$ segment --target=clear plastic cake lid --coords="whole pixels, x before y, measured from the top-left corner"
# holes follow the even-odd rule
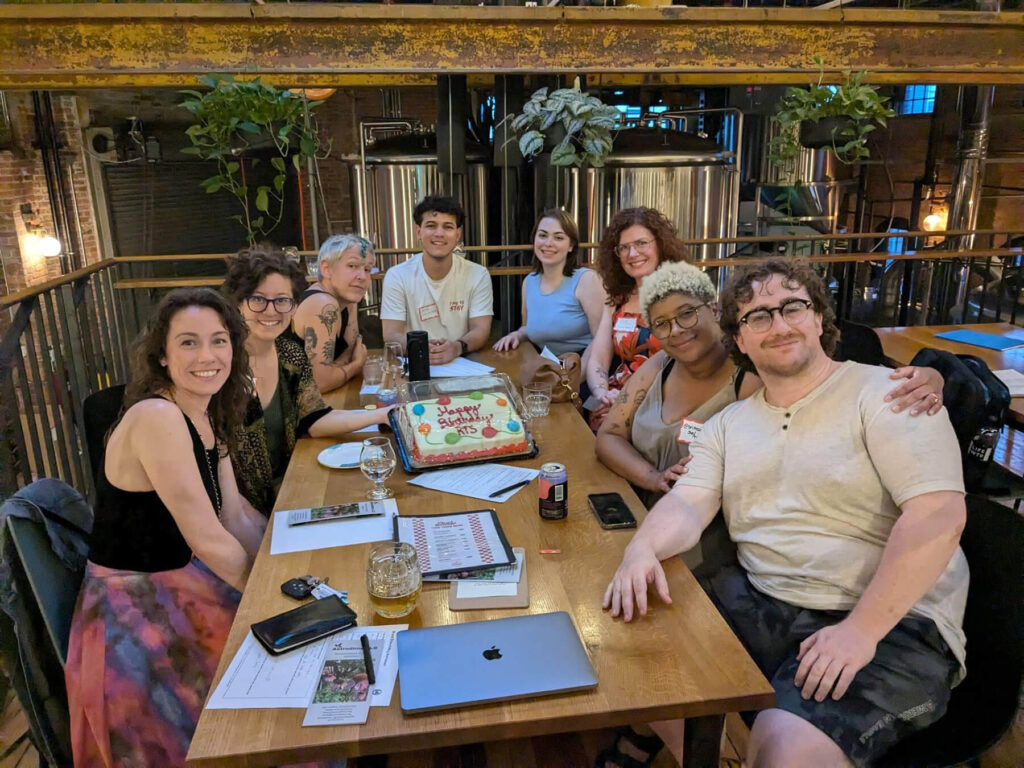
[[[521,396],[509,377],[501,372],[469,377],[444,378],[404,383],[398,390],[398,400],[400,406],[391,412],[389,420],[396,435],[399,453],[406,471],[415,472],[467,464],[528,458],[537,455],[537,447],[523,416],[526,412]],[[410,405],[420,401],[432,401],[442,396],[456,397],[473,395],[475,393],[496,393],[507,399],[515,412],[515,418],[522,427],[526,440],[526,449],[515,453],[503,453],[483,458],[475,457],[457,461],[420,461],[414,454],[414,428],[405,405]]]

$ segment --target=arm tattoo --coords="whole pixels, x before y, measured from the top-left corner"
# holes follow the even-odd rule
[[[331,305],[326,305],[321,311],[318,318],[323,324],[327,331],[328,335],[332,335],[334,325],[338,322],[339,316],[339,312],[337,306]]]
[[[634,398],[634,405],[636,406],[637,410],[642,403],[647,393],[648,389],[640,388],[637,392]]]
[[[321,360],[321,364],[326,365],[331,365],[334,361],[334,357],[335,343],[334,339],[329,338],[329,339],[325,341],[323,348],[323,360]]]
[[[311,359],[315,355],[317,342],[317,336],[315,330],[311,327],[307,326],[304,332],[304,342],[306,355]]]
[[[621,405],[626,403],[628,399],[628,395],[627,390],[623,389],[615,400],[614,405]]]

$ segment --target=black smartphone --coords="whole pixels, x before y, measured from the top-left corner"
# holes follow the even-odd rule
[[[618,493],[608,493],[592,494],[588,495],[588,502],[591,509],[597,518],[602,528],[608,529],[635,528],[637,524],[635,519],[622,498]]]
[[[253,634],[270,653],[275,655],[301,646],[355,625],[357,615],[334,594],[326,598],[319,599],[252,625]]]

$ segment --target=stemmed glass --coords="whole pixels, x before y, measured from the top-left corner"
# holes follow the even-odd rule
[[[373,437],[363,441],[360,457],[360,468],[364,475],[374,483],[374,487],[367,493],[366,498],[373,500],[382,500],[393,496],[393,492],[383,485],[392,474],[396,465],[396,458],[389,439],[385,437]]]

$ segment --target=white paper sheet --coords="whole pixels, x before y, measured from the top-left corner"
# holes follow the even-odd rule
[[[1008,387],[1011,397],[1024,396],[1024,374],[1011,369],[1005,370],[997,370],[992,372]]]
[[[430,365],[430,378],[462,377],[477,376],[492,372],[495,368],[461,357],[459,357],[444,365]]]
[[[363,433],[378,433],[378,425],[371,425],[366,427],[359,429],[353,431],[352,434]]]
[[[356,627],[328,638],[327,649],[317,670],[309,696],[309,705],[303,721],[304,726],[365,723],[371,706],[389,706],[398,672],[396,635],[398,631],[407,629],[409,625],[390,625],[379,627]],[[371,686],[366,677],[360,637],[365,634],[369,641],[376,681]]]
[[[386,511],[380,516],[328,521],[299,526],[288,526],[288,510],[273,513],[270,553],[274,555],[387,540],[392,539],[393,527],[392,518],[399,513],[395,499],[388,499],[382,502]]]
[[[360,395],[372,395],[377,394],[380,388],[381,384],[362,384],[360,391]]]
[[[277,656],[270,655],[250,632],[246,637],[206,706],[209,709],[304,708],[308,705],[329,638],[315,642],[294,651]]]
[[[423,473],[408,481],[410,484],[434,490],[485,500],[492,503],[503,503],[520,491],[530,486],[520,486],[492,499],[490,494],[521,481],[531,481],[539,474],[539,470],[496,463],[487,463],[434,471]]]
[[[518,583],[504,583],[469,581],[460,580],[456,587],[456,597],[461,598],[478,598],[502,596],[515,596],[518,591]]]

